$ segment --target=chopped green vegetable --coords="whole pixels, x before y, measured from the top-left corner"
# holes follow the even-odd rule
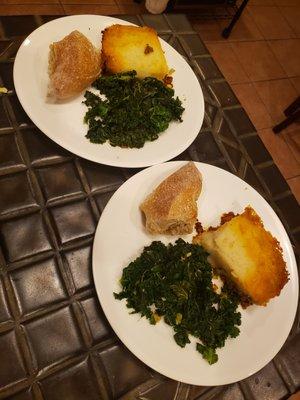
[[[171,121],[182,121],[181,117],[184,110],[178,97],[174,99],[174,90],[155,78],[149,77],[142,79],[137,79],[135,70],[130,72],[122,73],[109,76],[102,76],[95,81],[92,86],[100,91],[101,95],[105,95],[106,99],[101,99],[101,97],[89,91],[86,91],[84,104],[88,107],[84,120],[88,125],[88,132],[86,136],[92,143],[104,143],[107,141],[113,146],[136,148],[142,148],[146,141],[153,141],[157,139],[160,133],[167,129]]]
[[[210,365],[218,361],[216,349],[224,346],[226,338],[238,336],[241,322],[241,314],[236,311],[239,301],[235,293],[231,293],[227,286],[219,295],[214,291],[212,281],[212,269],[207,259],[208,255],[200,245],[186,243],[183,239],[179,239],[173,244],[165,245],[158,241],[152,242],[150,246],[145,247],[141,255],[124,269],[121,280],[122,289],[120,293],[113,293],[116,299],[126,299],[127,308],[132,309],[131,313],[139,313],[147,318],[154,325],[162,315],[167,324],[171,325],[175,333],[173,338],[179,346],[183,347],[190,342],[189,335],[193,335],[202,342],[197,344],[196,349]]]

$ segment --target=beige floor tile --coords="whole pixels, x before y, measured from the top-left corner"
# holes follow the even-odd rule
[[[264,104],[261,100],[253,84],[251,83],[243,83],[239,84],[232,84],[231,86],[237,97],[246,111],[254,125],[257,130],[271,127],[273,123],[271,118]]]
[[[256,81],[281,78],[287,76],[272,52],[268,45],[266,41],[252,41],[250,42],[238,42],[232,43],[232,47],[235,53],[247,74],[252,81]]]
[[[291,28],[277,7],[273,6],[249,6],[249,11],[258,27],[265,39],[281,39],[294,37],[294,34]]]
[[[288,77],[300,76],[300,39],[285,39],[283,40],[275,40],[269,41],[269,45],[278,60],[286,73]]]
[[[223,74],[228,81],[228,82],[233,83],[247,82],[249,79],[244,70],[237,57],[234,53],[231,47],[230,43],[222,43],[210,42],[205,44]]]
[[[274,161],[278,167],[285,178],[286,179],[292,178],[296,176],[300,175],[300,164],[295,158],[293,153],[286,142],[282,135],[275,135],[271,129],[264,129],[257,132],[264,143],[266,147],[271,154]]]

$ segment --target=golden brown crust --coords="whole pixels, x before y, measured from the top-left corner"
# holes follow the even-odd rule
[[[197,206],[196,202],[201,191],[202,182],[200,174],[194,163],[190,162],[167,178],[147,197],[140,207],[146,217],[146,229],[151,233],[159,233],[180,234],[191,233],[197,218]]]
[[[139,78],[151,76],[161,80],[167,75],[169,70],[166,61],[165,57],[155,30],[148,27],[140,27],[121,25],[116,24],[109,27],[103,31],[102,42],[102,58],[107,72],[114,73],[126,72],[131,70],[135,70]]]
[[[288,280],[288,273],[286,269],[286,264],[283,258],[282,249],[277,239],[272,236],[270,232],[266,231],[262,222],[258,215],[249,205],[242,214],[232,217],[213,231],[206,231],[197,235],[192,242],[203,245],[211,255],[214,263],[219,267],[223,268],[226,273],[236,283],[237,287],[252,299],[255,304],[264,305],[272,298],[279,295],[282,289]]]
[[[48,71],[50,80],[49,87],[49,96],[59,99],[65,99],[78,94],[85,89],[99,76],[101,68],[100,56],[100,52],[96,50],[89,40],[84,35],[78,31],[74,31],[58,42],[50,44],[49,62]]]

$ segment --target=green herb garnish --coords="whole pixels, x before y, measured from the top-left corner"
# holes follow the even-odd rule
[[[107,98],[104,100],[90,91],[86,91],[84,104],[88,107],[84,120],[88,125],[88,132],[86,136],[92,143],[105,143],[107,140],[113,146],[136,148],[142,148],[146,141],[153,141],[157,139],[160,133],[167,129],[171,121],[182,121],[181,117],[184,110],[178,97],[174,98],[174,90],[166,86],[160,81],[155,78],[149,77],[142,79],[137,79],[135,70],[130,72],[122,73],[109,76],[102,76],[91,85]]]
[[[212,269],[207,259],[208,255],[200,245],[186,243],[183,239],[179,239],[173,244],[165,245],[158,241],[152,242],[150,246],[145,247],[141,255],[124,269],[121,280],[122,289],[120,293],[113,293],[116,299],[126,299],[127,308],[133,309],[132,313],[139,313],[144,316],[154,325],[162,316],[165,322],[173,327],[174,333],[174,339],[179,346],[183,347],[190,342],[189,337],[190,333],[202,342],[197,344],[196,349],[210,365],[218,361],[216,349],[224,346],[226,338],[238,336],[240,331],[238,327],[241,323],[241,314],[237,312],[238,300],[236,294],[232,295],[227,287],[219,295],[214,291],[212,281]]]

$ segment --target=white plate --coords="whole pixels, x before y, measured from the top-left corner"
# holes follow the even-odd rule
[[[169,67],[175,69],[174,78],[174,85],[175,95],[181,99],[185,110],[182,117],[184,122],[172,122],[169,127],[156,141],[146,143],[142,149],[124,149],[117,147],[113,147],[106,143],[102,145],[91,143],[85,136],[87,132],[87,125],[83,124],[83,118],[87,109],[82,103],[84,99],[83,94],[63,104],[51,104],[46,102],[46,97],[48,81],[48,58],[49,46],[52,42],[60,40],[72,31],[76,29],[85,34],[98,49],[101,44],[101,31],[112,24],[120,24],[133,25],[125,21],[110,17],[91,15],[79,15],[60,18],[43,25],[37,29],[25,39],[16,56],[14,67],[14,82],[17,95],[24,109],[35,125],[51,139],[68,150],[87,159],[104,164],[122,167],[143,167],[163,162],[176,156],[182,152],[191,144],[198,134],[202,124],[204,113],[204,102],[201,87],[193,71],[181,55],[167,43],[161,39],[162,47],[165,53]]]
[[[203,177],[203,189],[198,201],[199,219],[204,226],[218,223],[222,213],[230,211],[241,212],[249,203],[261,217],[266,227],[280,242],[290,275],[290,279],[279,296],[271,300],[267,307],[251,306],[245,310],[241,309],[242,317],[241,334],[235,339],[228,339],[224,348],[218,350],[219,361],[211,366],[196,352],[194,341],[183,349],[178,346],[173,339],[172,329],[162,321],[154,326],[145,319],[136,314],[130,315],[124,301],[115,300],[112,293],[120,291],[119,281],[123,268],[140,254],[144,246],[148,245],[154,240],[161,240],[166,243],[170,241],[170,237],[162,236],[151,236],[145,232],[139,207],[143,199],[166,177],[182,166],[185,162],[171,162],[146,169],[135,175],[123,184],[112,197],[103,212],[97,228],[93,251],[93,273],[98,297],[108,320],[118,336],[131,351],[146,364],[160,373],[176,380],[195,385],[222,385],[241,380],[253,374],[267,364],[278,352],[286,339],[291,328],[296,312],[298,297],[298,276],[294,254],[286,232],[278,217],[266,201],[250,186],[242,180],[226,171],[213,166],[201,163],[195,163]],[[189,241],[193,235],[186,235],[184,239]]]

